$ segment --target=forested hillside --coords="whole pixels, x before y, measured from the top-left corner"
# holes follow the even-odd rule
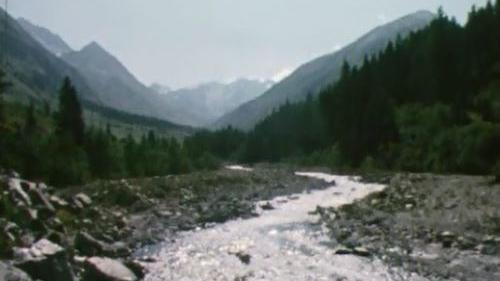
[[[480,8],[473,8],[466,24],[462,26],[441,11],[429,27],[391,43],[379,54],[365,59],[361,67],[344,64],[340,81],[323,91],[318,99],[310,99],[302,103],[285,105],[244,136],[244,140],[232,153],[233,157],[252,162],[298,158],[310,163],[326,163],[337,168],[365,167],[419,171],[478,173],[488,173],[498,165],[500,158],[500,2]],[[226,139],[220,136],[222,142]]]
[[[335,52],[319,57],[300,66],[294,72],[272,87],[261,96],[242,105],[233,111],[225,115],[214,124],[213,128],[222,128],[226,126],[231,126],[242,130],[249,131],[258,123],[271,114],[273,110],[286,104],[287,101],[295,103],[305,101],[308,95],[315,97],[326,87],[340,78],[342,66],[344,61],[357,66],[362,64],[364,56],[376,54],[383,50],[389,42],[393,41],[399,36],[404,38],[410,33],[421,29],[427,26],[436,15],[426,10],[416,12],[375,28],[358,39],[354,42]]]
[[[66,77],[59,91],[59,108],[53,113],[48,105],[42,106],[33,103],[29,106],[10,102],[6,104],[0,94],[0,166],[15,170],[21,173],[27,178],[46,181],[57,186],[85,183],[90,180],[129,177],[144,177],[169,174],[177,174],[199,169],[215,167],[216,163],[214,158],[206,154],[193,154],[175,138],[163,138],[151,131],[138,140],[130,135],[124,138],[117,138],[110,125],[105,129],[88,126],[83,119],[83,110],[77,95],[77,90]],[[176,129],[175,125],[151,118],[132,115],[102,107],[93,110],[113,119],[118,119],[135,124],[139,123],[156,128]],[[1,68],[0,70],[0,93],[10,86]]]

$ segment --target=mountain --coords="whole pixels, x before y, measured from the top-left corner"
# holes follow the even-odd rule
[[[134,77],[122,63],[97,43],[93,42],[78,51],[74,51],[63,55],[62,59],[79,71],[86,79],[97,94],[104,105],[120,110],[131,113],[165,119],[168,119],[168,108],[163,108],[152,100],[151,94],[153,94],[151,90],[145,86]]]
[[[61,39],[61,37],[47,29],[33,24],[27,20],[23,18],[19,18],[17,21],[25,31],[26,31],[34,38],[44,47],[49,51],[57,56],[60,56],[67,53],[71,52],[72,50],[65,41]]]
[[[61,64],[72,69],[75,73],[72,78],[78,76],[77,80],[86,81],[77,86],[78,90],[84,84],[84,88],[94,97],[93,101],[99,101],[98,105],[133,114],[171,121],[179,124],[200,127],[212,123],[226,113],[263,93],[269,86],[269,82],[261,82],[242,79],[229,84],[209,83],[192,88],[173,91],[169,88],[155,83],[150,88],[144,85],[115,57],[96,42],[92,42],[78,51],[74,51],[57,35],[45,28],[37,26],[24,19],[19,19],[18,24],[37,41],[37,45],[59,57],[55,59]],[[49,81],[59,81],[56,79],[45,79]],[[85,94],[84,99],[91,95]],[[23,63],[16,62],[15,66]],[[53,71],[58,74],[61,71]]]
[[[390,41],[396,40],[398,36],[404,37],[413,31],[421,29],[429,24],[436,17],[433,13],[426,11],[419,11],[374,29],[353,43],[337,52],[320,57],[301,66],[289,76],[278,83],[258,98],[242,105],[235,110],[225,115],[213,124],[211,128],[222,128],[230,125],[243,130],[249,130],[256,124],[270,114],[276,108],[288,102],[296,102],[304,100],[309,93],[314,96],[327,86],[339,80],[342,66],[345,60],[352,65],[358,65],[362,64],[364,57],[376,54],[382,51]]]
[[[0,7],[0,23],[8,22],[8,25],[0,24],[0,33],[2,52],[2,57],[6,63],[4,67],[8,79],[12,82],[13,86],[9,91],[7,98],[11,99],[22,100],[34,99],[37,100],[53,100],[57,98],[57,93],[61,82],[65,76],[69,76],[75,85],[79,90],[80,97],[88,101],[99,102],[99,99],[89,86],[83,76],[75,69],[50,52],[27,32],[24,29],[17,21],[7,14]]]
[[[76,88],[85,111],[86,121],[93,125],[100,126],[107,124],[112,124],[114,128],[122,128],[123,134],[133,133],[140,131],[146,133],[150,129],[155,129],[163,135],[185,135],[191,133],[192,129],[177,125],[166,121],[123,112],[112,109],[103,105],[99,97],[84,77],[76,69],[48,50],[36,39],[29,34],[19,23],[0,8],[0,22],[8,22],[8,25],[0,24],[0,29],[2,68],[6,72],[7,78],[12,85],[6,92],[5,100],[26,103],[32,100],[36,102],[47,102],[53,105],[57,104],[59,88],[64,77],[69,76]]]
[[[161,94],[161,95],[170,93],[173,90],[169,87],[158,83],[153,83],[149,88],[156,93]]]
[[[198,127],[207,126],[225,114],[235,109],[240,105],[249,101],[259,96],[267,90],[273,83],[269,81],[264,81],[244,79],[240,79],[227,84],[215,82],[201,84],[192,88],[187,88],[171,91],[166,91],[164,87],[157,85],[153,88],[162,95],[162,100],[167,104],[176,109],[177,112],[182,113],[178,116],[174,116],[172,120],[182,124]]]

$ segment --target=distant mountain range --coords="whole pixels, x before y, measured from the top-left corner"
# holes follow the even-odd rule
[[[419,11],[374,29],[353,43],[337,52],[320,57],[301,66],[289,76],[275,85],[265,93],[257,98],[242,105],[233,111],[225,115],[212,125],[212,128],[220,128],[231,126],[244,130],[249,130],[266,117],[275,109],[287,102],[296,102],[304,100],[310,94],[314,96],[318,95],[323,88],[337,81],[340,77],[342,66],[345,60],[352,65],[358,65],[362,64],[364,57],[379,53],[392,41],[396,40],[398,36],[405,37],[411,32],[421,29],[429,24],[436,17],[433,13],[426,11]]]
[[[9,59],[8,75],[14,83],[14,91],[24,96],[54,100],[60,83],[64,76],[69,76],[77,87],[82,100],[129,113],[167,120],[179,124],[197,127],[210,126],[216,128],[231,126],[245,130],[249,130],[258,122],[267,116],[276,108],[288,101],[293,102],[304,100],[308,94],[316,95],[325,87],[335,82],[339,77],[342,64],[346,61],[353,65],[360,65],[364,57],[378,53],[399,36],[404,36],[429,24],[434,17],[432,13],[425,11],[420,11],[379,27],[373,30],[352,44],[337,52],[320,57],[303,65],[282,81],[274,85],[268,81],[240,79],[228,84],[216,83],[207,83],[191,88],[174,90],[158,84],[147,87],[143,84],[115,57],[94,41],[78,51],[73,50],[57,35],[45,28],[34,25],[25,19],[11,20],[7,32],[0,27],[1,38],[7,38],[7,47],[6,54]]]
[[[206,83],[193,88],[181,89],[174,91],[165,86],[157,84],[147,87],[143,84],[115,57],[96,42],[92,42],[78,51],[73,50],[57,35],[45,28],[37,26],[24,19],[19,19],[19,24],[41,45],[48,51],[58,57],[79,74],[85,80],[93,95],[102,105],[126,112],[168,120],[179,124],[197,127],[201,127],[210,124],[238,106],[256,97],[266,91],[270,85],[269,81],[246,80],[242,79],[229,84],[215,83]],[[84,99],[88,98],[85,94]]]
[[[240,105],[253,99],[259,96],[271,87],[274,82],[266,81],[240,79],[226,84],[214,82],[201,84],[195,87],[172,90],[163,86],[158,85],[154,85],[150,88],[158,93],[163,95],[162,97],[168,104],[174,105],[176,109],[182,113],[184,123],[194,126],[201,127],[209,125],[225,114],[235,109]]]

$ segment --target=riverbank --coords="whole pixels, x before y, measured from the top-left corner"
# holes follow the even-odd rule
[[[324,181],[295,176],[293,168],[279,165],[258,165],[251,171],[243,169],[232,170],[224,168],[216,171],[192,173],[187,175],[97,182],[88,185],[57,190],[46,185],[22,180],[16,173],[1,173],[1,206],[0,225],[3,231],[0,237],[1,249],[0,276],[9,281],[8,273],[22,280],[31,280],[19,268],[28,273],[33,279],[48,280],[75,280],[79,278],[90,281],[108,275],[121,274],[134,280],[142,278],[145,274],[143,266],[130,256],[136,248],[163,240],[177,232],[203,228],[232,219],[258,216],[255,207],[256,202],[315,189],[322,189],[328,185]],[[149,257],[139,257],[144,263]],[[109,261],[97,257],[110,257]],[[105,268],[113,268],[111,272]]]
[[[386,190],[371,195],[360,201],[338,208],[319,209],[323,223],[329,230],[331,240],[335,247],[342,249],[344,254],[352,253],[355,247],[366,249],[366,254],[379,258],[391,266],[403,268],[406,272],[414,272],[431,280],[500,280],[500,211],[499,207],[500,197],[500,186],[492,184],[493,178],[465,176],[441,176],[425,174],[398,174],[394,176],[374,177],[365,177],[371,181],[381,181],[388,184]]]
[[[405,272],[397,268],[388,267],[380,259],[357,255],[338,255],[336,250],[331,247],[325,230],[318,222],[319,216],[313,213],[317,205],[338,207],[363,198],[369,194],[385,189],[383,185],[359,182],[356,178],[348,176],[336,176],[322,173],[298,172],[297,175],[321,179],[328,183],[328,188],[300,193],[290,196],[277,197],[269,201],[260,203],[258,210],[260,216],[248,219],[238,219],[215,225],[207,229],[197,229],[180,233],[173,239],[147,248],[143,251],[153,258],[154,262],[146,264],[150,272],[146,277],[146,281],[158,281],[175,280],[196,281],[200,280],[223,281],[262,280],[285,281],[324,280],[421,281],[426,280],[419,276]]]

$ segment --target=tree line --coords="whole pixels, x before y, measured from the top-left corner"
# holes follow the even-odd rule
[[[344,64],[340,80],[323,90],[317,98],[310,96],[303,102],[283,105],[249,132],[241,132],[230,127],[216,132],[200,131],[182,140],[158,138],[152,131],[138,140],[131,138],[117,139],[110,130],[85,127],[75,90],[66,79],[60,91],[59,111],[55,114],[45,113],[29,106],[22,121],[8,122],[5,112],[7,107],[0,105],[0,128],[2,136],[0,147],[0,165],[16,169],[32,178],[48,179],[52,184],[63,185],[77,183],[96,178],[137,177],[189,172],[193,170],[215,168],[220,161],[257,162],[291,161],[312,165],[326,165],[336,169],[381,169],[426,172],[484,174],[495,172],[500,180],[500,0],[494,4],[488,3],[485,7],[473,8],[465,25],[460,25],[440,11],[428,27],[392,42],[379,54],[366,58],[360,66]]]
[[[338,169],[356,169],[361,168],[401,170],[420,172],[454,172],[476,174],[487,174],[493,170],[500,175],[500,0],[480,8],[473,7],[466,24],[462,26],[439,10],[436,17],[428,27],[388,44],[384,51],[371,57],[366,57],[360,67],[344,64],[340,80],[322,91],[317,99],[309,98],[304,102],[284,105],[239,139],[240,146],[233,142],[231,157],[248,162],[293,160],[308,164],[325,164]],[[224,132],[220,131],[210,136],[221,135],[219,139],[225,139]]]
[[[199,154],[191,152],[175,138],[160,138],[152,130],[137,141],[131,136],[121,139],[114,136],[109,126],[105,129],[86,126],[83,117],[83,111],[75,88],[68,77],[63,82],[59,92],[58,110],[52,113],[48,107],[37,107],[32,103],[28,106],[11,103],[5,104],[0,96],[0,167],[17,170],[26,178],[45,181],[57,186],[62,186],[85,183],[90,180],[129,177],[145,177],[170,174],[178,174],[200,169],[207,169],[217,167],[216,159],[207,153]],[[4,78],[4,74],[0,69],[0,93],[9,85]]]

